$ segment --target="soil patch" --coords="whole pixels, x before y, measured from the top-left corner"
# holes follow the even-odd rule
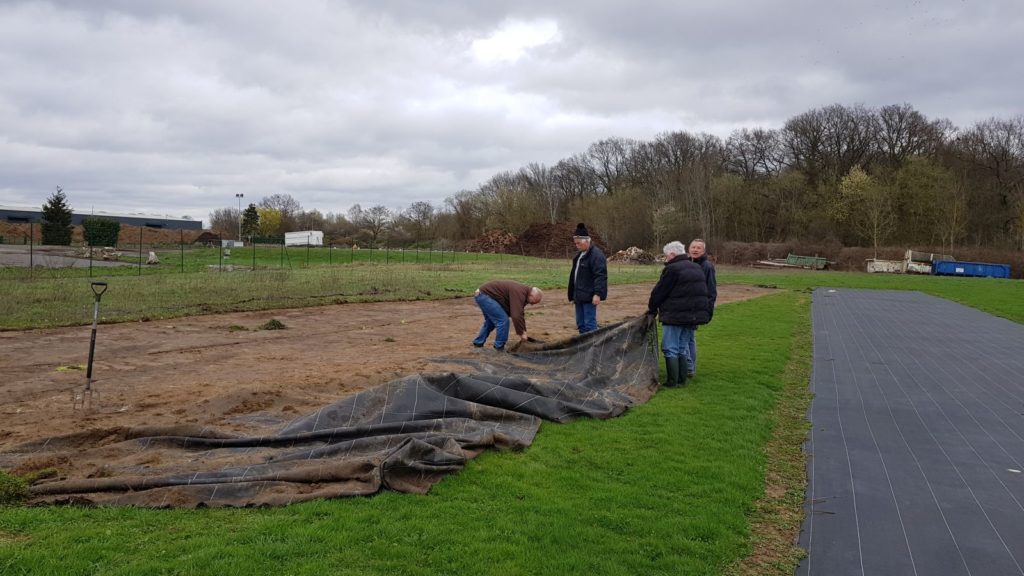
[[[287,423],[347,395],[414,373],[438,370],[431,358],[471,354],[470,342],[479,328],[481,316],[471,297],[439,301],[340,304],[321,307],[224,314],[99,326],[97,338],[92,410],[75,410],[71,397],[85,386],[85,371],[61,369],[86,363],[91,327],[0,332],[0,365],[5,369],[0,385],[0,421],[0,452],[29,441],[72,434],[93,445],[107,441],[113,431],[142,426],[182,426],[211,427],[233,433],[246,434]],[[561,290],[550,290],[542,304],[528,308],[529,333],[549,342],[575,335],[574,312]],[[609,300],[601,304],[598,317],[602,325],[643,314],[651,284],[611,286]],[[773,290],[747,286],[719,286],[718,304],[760,296]],[[278,319],[288,329],[267,331],[258,329],[271,319]]]

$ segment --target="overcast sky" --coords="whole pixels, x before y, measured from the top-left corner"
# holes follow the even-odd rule
[[[237,206],[236,192],[248,203],[274,193],[289,193],[306,209],[343,213],[355,204],[403,209],[416,200],[438,205],[457,191],[475,188],[495,173],[538,162],[550,165],[609,136],[649,139],[666,131],[710,132],[725,137],[736,128],[780,127],[789,117],[830,104],[879,106],[907,102],[930,118],[947,118],[962,128],[993,116],[1008,118],[1022,113],[1024,102],[1024,0],[655,0],[651,1],[307,0],[76,0],[44,2],[0,0],[0,205],[40,206],[60,184],[74,209],[161,214],[207,220],[212,209]]]

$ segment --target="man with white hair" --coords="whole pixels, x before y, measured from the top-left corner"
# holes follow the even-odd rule
[[[493,345],[496,350],[503,351],[508,338],[510,320],[522,342],[528,341],[525,317],[525,305],[540,303],[544,293],[538,288],[529,286],[510,280],[494,280],[484,284],[474,293],[475,300],[483,315],[484,321],[478,335],[473,341],[474,347],[483,347],[491,332],[497,330]]]
[[[685,385],[687,376],[691,371],[688,344],[690,338],[698,325],[705,324],[710,320],[706,280],[700,266],[688,259],[685,246],[681,242],[673,241],[665,245],[663,249],[666,259],[665,265],[659,280],[652,290],[648,305],[648,314],[657,314],[662,323],[662,349],[665,359],[667,377],[664,386],[673,387]]]

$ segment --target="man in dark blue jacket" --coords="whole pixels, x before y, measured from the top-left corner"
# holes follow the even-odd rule
[[[597,246],[593,245],[588,231],[583,223],[578,223],[573,239],[578,252],[574,257],[569,277],[568,292],[569,301],[575,303],[576,324],[580,334],[597,330],[597,305],[607,298],[607,270],[606,257]]]
[[[692,261],[700,266],[705,276],[709,300],[709,323],[713,315],[714,309],[717,297],[717,284],[714,264],[707,259],[705,242],[699,238],[691,241],[688,254],[691,261]],[[697,359],[697,349],[695,340],[696,330],[690,336],[688,344],[689,354],[690,360],[688,377],[692,377],[695,375]]]
[[[657,314],[662,322],[662,350],[665,358],[667,379],[664,385],[669,388],[685,384],[687,376],[691,371],[688,344],[690,337],[699,325],[707,323],[711,318],[706,281],[701,267],[688,259],[685,246],[681,242],[673,241],[663,247],[666,263],[658,282],[652,290],[648,305],[648,314]]]

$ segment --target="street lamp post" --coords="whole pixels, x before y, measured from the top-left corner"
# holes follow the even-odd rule
[[[239,221],[238,228],[238,239],[241,243],[242,235],[242,221],[241,200],[244,196],[244,193],[235,193],[235,196],[238,200]]]

